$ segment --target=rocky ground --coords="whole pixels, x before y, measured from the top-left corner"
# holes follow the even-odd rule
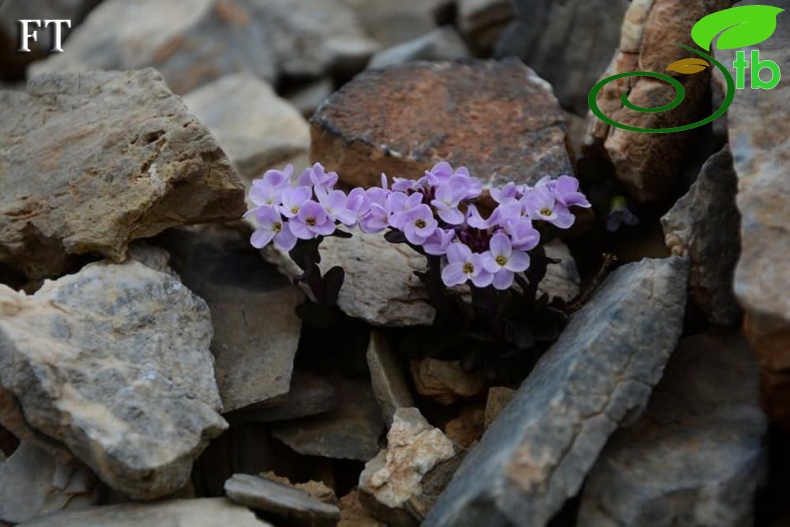
[[[0,0],[0,381],[0,526],[413,526],[790,526],[790,198],[789,87],[739,91],[726,117],[692,132],[657,134],[624,133],[588,114],[587,93],[600,78],[633,69],[661,70],[684,53],[666,42],[692,43],[688,32],[701,16],[732,6],[730,0],[321,0]],[[321,268],[341,265],[347,273],[335,313],[315,311],[305,291],[291,282],[300,270],[286,253],[251,248],[245,191],[265,170],[293,163],[299,170],[317,161],[339,172],[345,186],[378,184],[380,173],[415,178],[440,160],[466,166],[488,186],[512,182],[533,184],[545,174],[576,174],[595,209],[575,238],[546,247],[554,259],[540,291],[575,306],[568,324],[524,380],[507,375],[509,362],[487,370],[445,351],[428,330],[436,313],[416,272],[425,269],[423,256],[374,234],[324,241]],[[667,114],[638,113],[636,126],[676,126],[704,116],[721,98],[722,79],[706,71],[683,79],[688,101]],[[62,54],[48,55],[44,32],[30,54],[16,54],[16,19],[73,19]],[[790,64],[790,19],[785,14],[761,51],[779,64]],[[642,77],[629,86],[634,101],[657,100],[671,87]],[[619,90],[602,97],[617,112]],[[735,51],[722,51],[718,59],[731,64]],[[790,0],[772,2],[790,11]]]

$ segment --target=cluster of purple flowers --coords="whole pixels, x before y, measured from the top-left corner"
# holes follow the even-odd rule
[[[529,252],[540,244],[540,234],[536,226],[550,224],[560,229],[570,228],[575,219],[570,207],[590,207],[575,178],[563,174],[556,179],[545,177],[533,187],[511,183],[489,191],[497,206],[486,219],[481,215],[474,202],[482,194],[482,184],[463,167],[454,170],[449,163],[441,162],[417,180],[393,178],[391,186],[383,173],[381,187],[355,188],[347,194],[334,188],[339,176],[335,172],[328,172],[318,163],[302,172],[292,185],[293,167],[289,165],[282,171],[270,170],[259,180],[254,181],[249,197],[256,207],[247,213],[253,214],[258,226],[251,238],[252,245],[260,249],[272,242],[279,250],[290,251],[298,241],[331,235],[338,227],[357,228],[366,233],[375,233],[390,229],[401,231],[410,244],[421,247],[428,255],[443,257],[442,280],[448,287],[470,282],[480,289],[491,285],[500,290],[511,288],[516,273],[527,271],[530,265]]]

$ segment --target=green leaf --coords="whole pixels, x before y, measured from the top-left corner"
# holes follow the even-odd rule
[[[777,24],[776,17],[784,10],[773,6],[757,5],[735,7],[716,12],[703,18],[695,24],[690,33],[694,42],[702,48],[709,51],[716,36],[721,34],[716,44],[718,49],[731,49],[756,45],[768,39],[774,33]]]

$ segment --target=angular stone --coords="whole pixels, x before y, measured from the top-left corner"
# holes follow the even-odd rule
[[[206,301],[210,309],[214,332],[211,349],[214,356],[216,377],[225,412],[241,409],[250,405],[267,402],[271,405],[284,399],[289,390],[294,358],[298,347],[301,321],[295,313],[295,307],[305,299],[303,293],[278,273],[274,267],[261,260],[258,251],[249,246],[249,233],[218,228],[211,230],[181,230],[168,232],[161,239],[172,255],[172,264],[186,286]]]
[[[21,527],[116,527],[165,526],[213,527],[222,526],[245,527],[272,527],[267,523],[256,519],[255,515],[245,507],[238,506],[225,498],[205,498],[200,499],[164,501],[150,504],[134,503],[97,507],[82,511],[60,513],[22,524]]]
[[[384,428],[379,409],[369,383],[364,380],[340,379],[335,379],[335,388],[338,398],[338,409],[316,416],[287,422],[272,428],[272,435],[300,454],[325,457],[336,459],[349,459],[367,462],[378,453],[378,440]]]
[[[380,522],[370,515],[369,511],[366,510],[360,501],[359,490],[354,490],[340,499],[340,520],[336,527],[387,527],[386,524]]]
[[[302,523],[313,524],[323,522],[333,522],[339,520],[340,512],[337,506],[322,502],[315,499],[307,492],[290,485],[278,482],[271,479],[245,474],[236,474],[225,482],[225,490],[229,499],[239,504],[256,510],[265,511],[288,520]]]
[[[488,392],[488,396],[485,409],[484,420],[484,425],[485,429],[488,429],[497,417],[514,396],[516,392],[514,389],[506,387],[491,387]]]
[[[370,371],[373,391],[382,413],[386,425],[391,427],[396,409],[414,407],[414,401],[406,379],[404,366],[393,353],[385,336],[379,332],[373,330],[370,337],[370,343],[366,354],[367,362]]]
[[[544,245],[546,256],[561,261],[556,264],[550,264],[543,279],[539,283],[537,292],[547,294],[551,297],[557,297],[568,303],[579,295],[581,286],[581,280],[576,263],[567,245],[557,238]]]
[[[632,420],[641,413],[682,331],[689,263],[678,256],[662,260],[647,260],[623,266],[611,274],[590,301],[574,315],[559,339],[541,359],[507,406],[484,435],[481,441],[467,456],[450,484],[424,522],[425,526],[475,526],[483,524],[544,526],[571,496],[575,495],[610,435],[620,423]]]
[[[359,481],[360,490],[373,496],[377,502],[391,509],[404,508],[410,499],[421,495],[421,482],[426,473],[439,463],[449,459],[455,454],[453,443],[438,429],[431,426],[416,408],[399,408],[395,414],[393,424],[387,436],[387,448],[366,464]]]
[[[761,440],[767,428],[767,421],[758,404],[759,369],[755,358],[744,338],[736,332],[710,332],[682,340],[669,362],[644,415],[636,425],[621,430],[613,435],[586,480],[578,523],[579,527],[610,527],[628,525],[670,526],[675,525],[710,525],[733,527],[752,524],[755,489],[766,472],[767,454]]]
[[[546,174],[573,173],[566,145],[563,114],[548,84],[515,59],[500,61],[477,61],[461,63],[410,63],[382,70],[366,70],[333,94],[311,119],[311,158],[338,172],[342,180],[349,185],[378,186],[382,172],[392,177],[417,178],[439,161],[465,166],[488,186],[515,181],[519,183],[533,183]]]
[[[584,156],[592,159],[603,158],[613,165],[616,177],[624,184],[633,198],[641,202],[655,202],[669,197],[688,156],[699,152],[705,129],[663,134],[631,132],[610,126],[589,113],[588,131],[583,148]],[[708,14],[730,7],[731,0],[634,0],[626,13],[619,50],[602,78],[629,71],[664,71],[671,62],[689,57],[690,52],[673,44],[695,45],[689,33],[695,23]],[[670,103],[676,97],[675,88],[666,82],[651,77],[628,77],[608,83],[598,95],[598,104],[604,114],[617,122],[641,128],[668,128],[693,123],[710,115],[711,85],[708,69],[693,75],[675,74],[685,89],[685,100],[673,110],[657,113],[638,112],[622,106],[621,94],[627,91],[629,101],[637,106],[651,108]]]
[[[737,177],[733,169],[733,159],[727,146],[705,162],[696,181],[689,190],[661,220],[667,246],[672,250],[672,254],[687,257],[691,260],[691,270],[689,283],[691,300],[702,308],[712,323],[720,325],[736,325],[740,320],[740,310],[733,294],[733,274],[740,252],[740,237],[739,233],[740,215],[736,207]]]
[[[728,111],[730,141],[738,180],[737,206],[741,214],[741,255],[735,271],[734,284],[735,295],[747,314],[747,335],[763,366],[762,399],[769,416],[790,430],[790,294],[790,206],[790,181],[784,169],[790,162],[790,143],[787,139],[790,92],[789,84],[781,82],[771,90],[740,90]],[[771,38],[760,44],[761,60],[770,60],[783,65],[790,55],[790,20],[783,14],[777,18],[777,28]],[[733,63],[735,50],[716,51],[723,63]],[[790,9],[790,0],[780,0],[770,4],[785,10]],[[746,5],[759,3],[750,1],[737,4]]]
[[[539,75],[550,82],[561,105],[580,115],[585,115],[589,111],[588,94],[608,65],[619,41],[620,25],[629,4],[629,0],[567,0],[559,3],[549,0],[515,0],[516,19],[511,23],[502,36],[495,51],[495,56],[518,56]]]
[[[95,263],[57,281],[48,281],[31,297],[0,286],[0,384],[15,395],[30,426],[65,445],[111,487],[136,499],[150,499],[170,494],[187,483],[192,463],[209,441],[228,426],[216,411],[221,408],[209,347],[212,331],[207,305],[170,275],[159,273],[133,260],[122,265]]]
[[[372,57],[367,68],[380,68],[402,64],[407,62],[420,60],[431,61],[456,60],[470,57],[469,51],[457,31],[451,26],[442,26],[418,38],[381,51]]]
[[[130,240],[151,236],[171,226],[239,218],[244,211],[243,187],[224,154],[206,128],[188,113],[182,101],[168,90],[158,73],[150,69],[131,72],[99,72],[44,76],[29,82],[28,93],[0,92],[0,177],[3,181],[3,199],[0,203],[0,259],[25,271],[32,278],[52,277],[65,269],[67,255],[94,253],[121,262]]]
[[[465,449],[472,447],[481,437],[485,429],[485,408],[481,403],[474,402],[463,405],[457,417],[447,422],[444,428],[445,435],[455,443]]]
[[[97,69],[112,70],[131,70],[154,66],[163,75],[171,89],[177,94],[185,94],[204,84],[228,74],[246,71],[272,82],[278,77],[277,57],[268,24],[262,24],[255,10],[256,1],[248,0],[173,0],[163,3],[157,0],[140,0],[132,4],[123,0],[104,0],[90,15],[81,26],[73,31],[68,42],[68,52],[54,55],[45,61],[34,64],[30,70],[32,76],[49,72],[82,71]]]
[[[450,2],[446,0],[402,0],[395,2],[388,0],[340,0],[346,5],[355,11],[367,34],[373,37],[385,47],[391,47],[418,38],[432,30],[436,26],[437,13]]]
[[[259,477],[290,486],[305,492],[311,497],[319,502],[337,505],[338,503],[334,490],[322,482],[318,481],[310,480],[306,482],[293,484],[288,478],[276,475],[274,472],[270,472],[261,473]]]
[[[485,380],[480,374],[467,373],[462,370],[459,361],[451,361],[428,358],[411,360],[411,371],[417,392],[421,395],[443,405],[448,405],[458,401],[470,398],[478,394],[486,387]]]
[[[47,452],[27,442],[22,442],[6,462],[0,464],[0,521],[19,523],[62,510],[76,510],[88,508],[95,504],[99,497],[99,488],[95,476],[84,467],[77,467],[61,464]]]
[[[209,129],[247,184],[270,168],[279,168],[284,162],[309,150],[310,139],[308,123],[293,106],[279,97],[268,83],[250,73],[240,73],[226,76],[189,93],[184,98],[184,102],[192,113]]]
[[[465,37],[473,42],[476,48],[487,50],[491,49],[497,42],[504,29],[514,17],[513,3],[509,0],[458,0],[458,14],[460,30]]]

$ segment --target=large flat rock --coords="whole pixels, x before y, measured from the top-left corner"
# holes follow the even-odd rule
[[[42,76],[29,83],[27,93],[0,91],[0,180],[4,189],[0,203],[0,260],[22,269],[31,278],[51,277],[65,270],[67,256],[90,253],[121,261],[131,240],[151,236],[169,227],[186,224],[235,219],[245,212],[242,184],[211,133],[190,114],[181,100],[170,92],[159,73],[148,69],[130,72],[97,72]]]
[[[382,171],[392,176],[416,179],[439,161],[465,166],[487,185],[500,185],[508,182],[533,183],[547,174],[572,173],[572,166],[566,146],[563,114],[549,84],[517,60],[508,59],[501,61],[472,61],[461,63],[437,63],[415,62],[380,70],[369,70],[360,74],[329,98],[311,118],[311,158],[338,172],[344,182],[351,185],[378,185]]]
[[[480,443],[471,451],[423,524],[428,527],[445,526],[514,525],[545,526],[567,499],[576,494],[611,433],[624,421],[632,420],[642,412],[682,331],[689,263],[678,257],[660,260],[645,260],[624,266],[612,273],[585,307],[575,314],[555,345],[542,357],[533,371],[484,435]]]
[[[221,407],[209,346],[213,333],[207,305],[169,274],[160,273],[134,260],[122,265],[102,263],[90,264],[77,273],[46,284],[32,297],[0,285],[0,384],[16,397],[30,426],[65,445],[111,487],[133,498],[150,499],[170,494],[187,484],[193,461],[212,438],[220,434],[228,425],[217,412]]]

